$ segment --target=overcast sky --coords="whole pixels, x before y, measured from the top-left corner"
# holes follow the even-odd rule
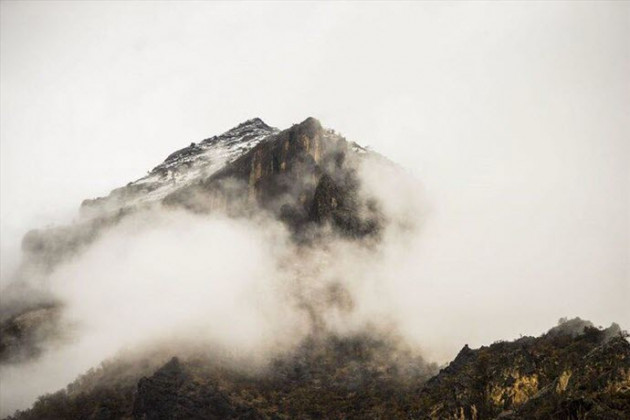
[[[82,199],[100,196],[143,175],[176,149],[224,131],[252,116],[283,129],[312,115],[356,142],[369,146],[409,169],[424,183],[432,208],[426,234],[426,272],[439,279],[456,277],[495,290],[498,299],[517,282],[553,283],[582,291],[569,299],[558,295],[543,304],[557,306],[557,316],[578,315],[603,323],[617,320],[630,327],[627,303],[630,298],[630,2],[524,3],[355,3],[73,2],[1,2],[1,184],[2,272],[5,281],[17,254],[21,235],[28,229],[73,218]],[[549,327],[548,318],[522,328]]]

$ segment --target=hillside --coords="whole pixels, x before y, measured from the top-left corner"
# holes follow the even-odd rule
[[[263,419],[316,418],[514,419],[521,418],[585,419],[626,419],[630,411],[630,345],[616,326],[601,330],[577,319],[562,324],[539,337],[524,337],[512,342],[500,342],[474,350],[465,346],[451,363],[427,381],[435,367],[391,345],[392,336],[380,340],[365,335],[346,337],[330,335],[309,338],[291,353],[280,356],[260,370],[250,370],[212,359],[197,357],[182,359],[174,356],[160,367],[151,366],[141,360],[111,362],[77,380],[65,390],[41,398],[32,409],[13,415],[14,420],[51,418],[60,419],[185,419],[240,418]],[[583,325],[578,333],[566,328],[571,322]]]

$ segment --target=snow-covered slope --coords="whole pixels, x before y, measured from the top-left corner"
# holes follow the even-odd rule
[[[270,127],[258,118],[253,118],[242,123],[219,136],[214,136],[174,152],[145,176],[120,188],[113,190],[108,196],[91,200],[85,200],[82,205],[82,214],[86,216],[119,209],[123,207],[145,204],[157,201],[176,190],[211,175],[226,165],[249,151],[268,137],[279,132],[278,128]]]

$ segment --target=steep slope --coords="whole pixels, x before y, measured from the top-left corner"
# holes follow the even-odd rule
[[[173,192],[164,198],[164,204],[184,207],[194,211],[210,211],[215,208],[238,214],[261,208],[284,221],[293,229],[298,231],[307,224],[329,222],[343,234],[360,237],[377,231],[379,215],[375,200],[365,200],[358,196],[359,183],[356,172],[360,157],[367,153],[364,149],[329,130],[325,130],[317,120],[310,118],[269,138],[209,177]]]
[[[168,156],[165,161],[150,171],[148,175],[125,186],[114,190],[106,197],[83,201],[81,210],[84,216],[99,215],[103,212],[117,211],[121,208],[130,207],[158,201],[172,192],[198,180],[209,176],[249,151],[268,137],[279,132],[276,128],[270,127],[259,118],[255,118],[244,122],[224,133],[218,136],[214,136],[179,150]]]

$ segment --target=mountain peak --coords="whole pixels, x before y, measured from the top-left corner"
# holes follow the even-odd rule
[[[321,130],[322,126],[319,120],[313,117],[309,117],[305,119],[305,120],[298,124],[299,126],[317,130]]]
[[[272,128],[261,119],[257,117],[256,117],[249,119],[241,123],[237,126],[235,128],[251,127],[264,128]]]

